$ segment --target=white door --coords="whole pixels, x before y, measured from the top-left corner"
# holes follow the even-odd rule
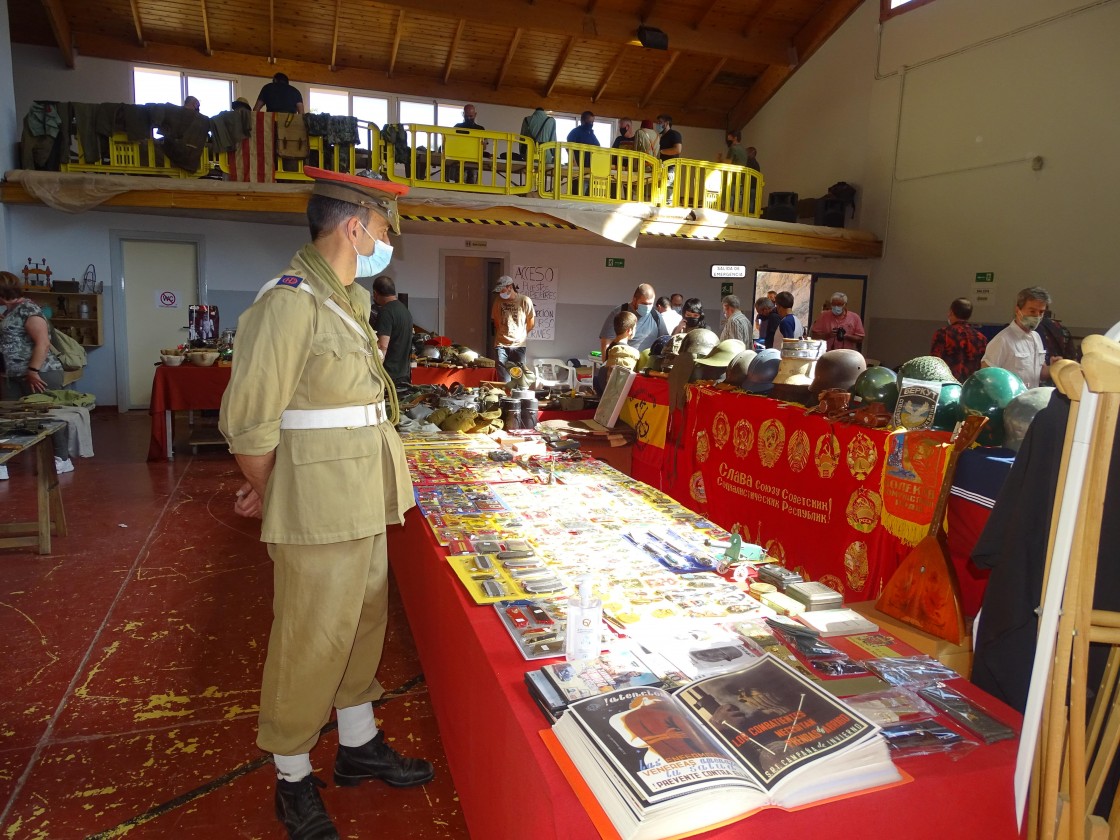
[[[129,409],[147,408],[150,403],[154,364],[159,361],[159,350],[187,342],[188,307],[198,303],[198,245],[193,242],[121,239],[121,247],[124,288],[124,319],[128,392],[126,404]]]

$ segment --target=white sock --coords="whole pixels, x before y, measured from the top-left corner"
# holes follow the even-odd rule
[[[378,731],[373,713],[372,704],[368,702],[357,706],[337,709],[339,744],[346,747],[359,747],[369,742],[376,736]]]
[[[312,767],[308,753],[289,756],[276,754],[273,756],[278,778],[291,782],[297,782],[312,774]]]

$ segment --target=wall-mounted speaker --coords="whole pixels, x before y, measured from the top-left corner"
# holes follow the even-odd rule
[[[639,26],[637,31],[639,41],[643,47],[654,49],[664,50],[668,50],[668,37],[666,33],[658,28],[646,26]]]

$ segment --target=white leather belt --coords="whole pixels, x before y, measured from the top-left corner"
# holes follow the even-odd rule
[[[377,425],[387,420],[387,413],[383,403],[361,406],[351,406],[329,409],[307,410],[289,409],[282,412],[280,429],[295,429],[299,430],[337,428],[357,428]]]

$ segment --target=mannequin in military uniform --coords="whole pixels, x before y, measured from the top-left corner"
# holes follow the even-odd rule
[[[400,787],[426,783],[434,776],[430,762],[399,756],[377,729],[371,703],[384,693],[375,676],[383,648],[387,617],[386,526],[400,523],[413,503],[412,488],[397,432],[395,391],[376,351],[376,337],[369,328],[370,296],[354,277],[379,275],[392,256],[387,233],[399,230],[396,206],[397,185],[307,168],[317,180],[307,210],[313,242],[303,247],[280,275],[267,282],[240,321],[230,385],[223,396],[220,426],[245,478],[234,507],[239,515],[262,518],[262,538],[274,563],[274,617],[262,681],[258,746],[273,754],[277,772],[276,811],[291,837],[315,840],[338,837],[317,790],[323,783],[311,775],[310,750],[336,708],[340,741],[334,775],[336,784],[350,786],[373,777]]]

